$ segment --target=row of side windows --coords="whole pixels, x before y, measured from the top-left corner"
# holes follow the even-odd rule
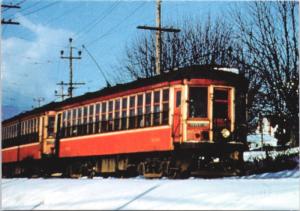
[[[9,126],[3,127],[2,134],[2,138],[3,140],[8,139],[14,138],[18,136],[17,127],[19,126],[16,124],[14,124]]]
[[[169,89],[163,89],[159,90],[156,90],[144,93],[140,93],[133,95],[115,99],[68,110],[63,112],[62,117],[62,127],[67,129],[63,131],[62,136],[70,136],[75,135],[72,133],[78,133],[78,128],[74,128],[74,126],[89,124],[89,127],[85,128],[83,133],[94,133],[135,128],[166,124],[168,123],[169,99]],[[90,124],[94,122],[94,126]]]
[[[34,119],[24,120],[26,121],[21,121],[21,123],[16,123],[9,126],[3,127],[2,134],[2,140],[15,138],[19,135],[19,131],[21,136],[24,135],[26,135],[38,132],[39,119],[37,118],[32,118]]]

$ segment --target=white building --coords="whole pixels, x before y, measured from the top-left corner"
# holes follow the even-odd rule
[[[263,118],[262,123],[262,133],[259,131],[261,131],[260,126],[258,126],[255,132],[255,134],[251,134],[247,136],[247,141],[249,145],[250,149],[250,150],[259,149],[263,146],[269,146],[276,147],[277,145],[278,140],[276,139],[274,135],[278,127],[278,125],[277,125],[274,127],[271,126],[270,123],[267,118]]]

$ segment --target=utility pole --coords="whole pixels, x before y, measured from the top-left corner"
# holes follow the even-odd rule
[[[161,73],[161,62],[162,58],[161,53],[162,48],[161,37],[161,31],[159,30],[157,31],[156,32],[156,50],[157,48],[156,55],[156,59],[157,57],[156,64],[156,71],[158,75]],[[157,0],[156,17],[156,27],[161,28],[161,0]]]
[[[157,31],[156,32],[156,73],[157,75],[161,74],[161,70],[162,52],[162,42],[161,36],[162,38],[162,32],[171,32],[175,33],[180,32],[180,29],[169,28],[165,28],[161,27],[161,0],[157,0],[156,3],[157,3],[156,12],[156,27],[144,26],[137,26],[138,29],[151,30]]]
[[[64,86],[68,86],[68,83],[65,83],[62,81],[59,83],[56,84],[61,86],[61,94],[58,94],[58,91],[55,90],[55,96],[61,97],[62,101],[63,101],[65,97],[69,96],[69,94],[64,94]]]
[[[6,21],[3,17],[1,20],[1,24],[7,24],[14,25],[18,25],[21,23],[11,20],[12,19],[7,20]],[[20,9],[21,7],[17,5],[7,4],[1,4],[1,8],[14,9]]]
[[[69,50],[69,56],[63,56],[65,51],[61,50],[61,58],[64,59],[68,59],[69,61],[69,70],[70,72],[69,83],[64,84],[67,85],[68,85],[68,96],[72,98],[73,96],[73,90],[75,85],[83,85],[86,83],[74,83],[73,80],[73,60],[76,59],[81,59],[81,53],[80,49],[78,52],[78,56],[73,56],[73,49],[77,48],[75,47],[73,47],[72,44],[72,38],[69,38],[69,45],[70,43]]]
[[[39,98],[35,98],[32,100],[38,103],[38,107],[42,106],[41,105],[41,101],[42,103],[45,99],[42,97],[37,97]]]

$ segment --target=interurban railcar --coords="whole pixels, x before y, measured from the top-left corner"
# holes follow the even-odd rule
[[[245,102],[245,95],[247,91],[247,81],[232,69],[213,66],[191,66],[150,78],[137,80],[129,83],[108,87],[98,91],[67,99],[61,102],[53,102],[41,107],[18,115],[2,122],[2,158],[3,176],[9,177],[13,176],[52,175],[57,172],[63,176],[92,176],[96,174],[126,176],[139,174],[148,177],[157,177],[166,176],[173,177],[218,172],[234,174],[239,172],[243,158],[243,153],[246,149]]]

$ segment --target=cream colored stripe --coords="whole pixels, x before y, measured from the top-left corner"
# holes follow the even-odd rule
[[[22,148],[30,146],[37,145],[40,143],[29,143],[31,144],[19,145],[20,148]],[[14,149],[18,148],[18,146],[15,146],[11,147],[2,149],[2,151],[5,151]]]

